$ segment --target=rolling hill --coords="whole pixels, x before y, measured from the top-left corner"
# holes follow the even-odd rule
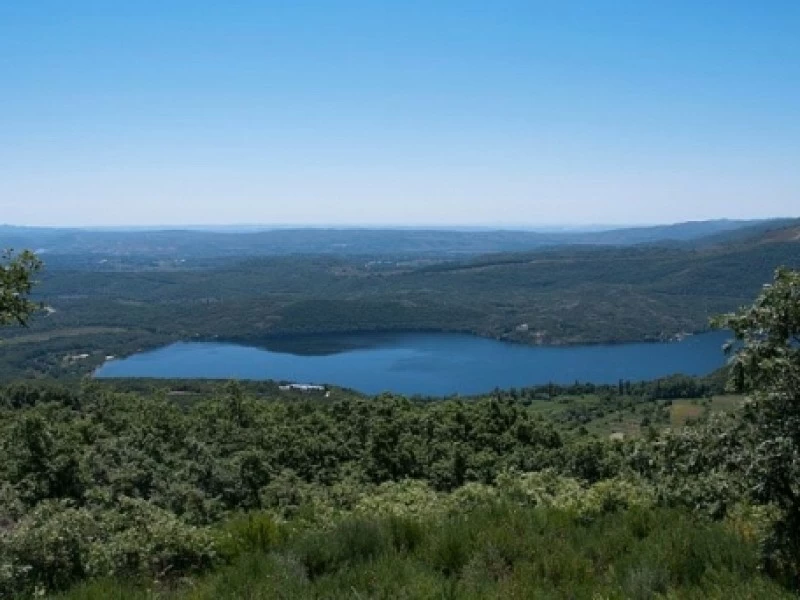
[[[34,249],[45,255],[87,255],[107,258],[122,257],[148,257],[154,259],[205,259],[223,257],[264,256],[294,254],[383,255],[461,256],[497,252],[516,252],[563,245],[615,245],[622,246],[659,242],[689,242],[716,235],[722,236],[755,226],[771,227],[778,221],[748,221],[715,220],[680,223],[671,225],[614,229],[602,231],[467,230],[461,229],[277,229],[258,231],[141,230],[58,229],[0,226],[0,247],[27,248]]]

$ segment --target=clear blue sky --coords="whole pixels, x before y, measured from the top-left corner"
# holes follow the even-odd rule
[[[572,2],[498,1],[313,2],[12,0],[0,1],[0,223],[55,225],[235,223],[532,225],[539,224],[646,223],[724,217],[794,216],[800,214],[800,0]]]

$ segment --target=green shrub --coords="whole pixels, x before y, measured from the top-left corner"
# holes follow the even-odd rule
[[[406,517],[391,516],[385,519],[394,550],[401,553],[406,553],[414,551],[424,540],[426,531],[424,526],[420,521]]]
[[[291,555],[270,554],[258,553],[241,555],[233,564],[222,568],[211,577],[201,581],[180,596],[186,600],[216,600],[220,599],[245,600],[303,599],[313,597],[309,589],[309,581],[305,568],[298,559]]]
[[[503,496],[521,504],[531,506],[551,507],[572,512],[581,519],[591,519],[601,515],[637,506],[647,507],[655,505],[655,494],[651,487],[640,479],[618,477],[601,481],[588,486],[584,485],[578,480],[560,475],[551,469],[539,472],[516,475],[508,473],[499,476],[497,484]]]
[[[339,555],[343,562],[355,562],[372,559],[391,546],[390,538],[380,522],[373,519],[359,518],[348,518],[338,525],[332,530],[331,535],[336,541],[339,551]]]
[[[329,530],[302,534],[291,547],[312,578],[333,571],[345,565],[373,559],[383,553],[390,551],[393,543],[391,535],[383,526],[382,522],[362,517],[352,517],[342,521]]]
[[[93,546],[92,574],[122,575],[134,577],[145,574],[159,578],[174,577],[206,570],[219,560],[215,537],[209,529],[187,525],[171,513],[140,500],[127,499],[120,505],[120,509],[102,514],[100,520],[107,539]]]
[[[370,515],[394,515],[403,517],[422,518],[447,509],[443,503],[444,495],[434,491],[425,481],[407,479],[397,482],[389,482],[381,484],[375,491],[361,498],[355,509],[358,513]]]
[[[473,550],[472,532],[469,527],[469,523],[464,519],[451,518],[447,520],[434,530],[428,543],[425,558],[432,568],[440,571],[446,576],[452,576],[460,573],[471,557]]]
[[[84,508],[75,508],[64,502],[44,502],[0,536],[0,555],[3,567],[0,571],[0,584],[9,593],[60,590],[83,578],[130,577],[172,578],[205,570],[214,565],[218,557],[214,537],[209,530],[187,525],[172,514],[140,500],[125,499],[118,510],[91,510]]]
[[[219,531],[218,540],[218,546],[221,554],[230,558],[246,553],[267,552],[275,548],[285,535],[280,526],[270,514],[262,512],[253,512],[233,517],[224,523]]]
[[[2,564],[0,571],[0,591],[6,594],[41,592],[61,589],[91,574],[91,557],[96,539],[103,533],[100,525],[89,511],[70,507],[67,503],[50,501],[42,503],[21,520],[11,530],[4,530],[0,539],[0,557]]]
[[[156,594],[142,586],[138,586],[131,582],[108,579],[102,579],[83,583],[71,589],[68,593],[58,596],[59,600],[153,600],[157,598]]]
[[[658,597],[664,594],[668,591],[670,584],[669,574],[666,568],[662,566],[653,566],[647,565],[630,570],[627,575],[623,586],[625,597],[631,600],[650,600]]]
[[[587,521],[571,511],[548,508],[533,508],[500,500],[461,514],[435,514],[428,519],[357,515],[345,518],[326,528],[288,531],[289,538],[271,550],[240,553],[232,563],[180,587],[149,584],[152,589],[104,581],[76,588],[66,599],[107,598],[122,600],[285,600],[365,598],[383,599],[586,598],[654,599],[659,598],[707,598],[778,599],[792,596],[759,574],[757,545],[725,525],[697,519],[685,510],[638,507],[606,513]],[[248,521],[239,516],[235,529]]]

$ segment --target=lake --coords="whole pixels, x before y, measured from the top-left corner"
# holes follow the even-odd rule
[[[620,379],[645,380],[677,373],[703,376],[724,365],[722,345],[729,336],[727,332],[711,332],[687,337],[680,342],[557,347],[525,346],[467,335],[431,333],[387,334],[367,334],[287,338],[265,349],[226,343],[194,342],[176,343],[160,349],[106,362],[96,373],[96,377],[199,378],[223,379],[282,380],[304,383],[332,384],[372,394],[388,391],[399,393],[441,396],[453,394],[479,394],[498,388],[524,387],[537,384],[582,382],[615,383]]]

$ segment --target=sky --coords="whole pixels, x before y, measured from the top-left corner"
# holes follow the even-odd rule
[[[61,226],[231,224],[515,226],[660,223],[702,219],[800,216],[800,4],[797,0],[617,1],[404,1],[304,2],[173,0],[122,2],[70,0],[0,0],[0,223]]]

